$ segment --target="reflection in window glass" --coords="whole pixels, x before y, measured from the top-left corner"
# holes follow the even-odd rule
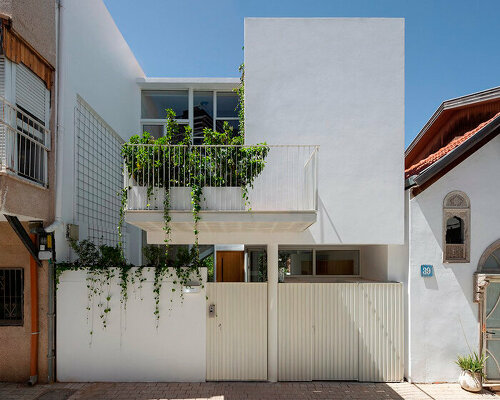
[[[202,139],[195,140],[195,144],[201,144],[203,135],[203,129],[207,128],[209,129],[213,129],[213,92],[207,91],[195,91],[193,95],[194,106],[193,113],[194,122],[193,127],[194,136]]]
[[[248,282],[267,282],[267,257],[265,249],[249,249],[248,252]]]
[[[223,128],[224,122],[227,122],[232,129],[233,134],[232,135],[233,137],[238,135],[239,131],[239,120],[229,120],[227,121],[218,119],[217,121],[216,119],[216,131],[219,132],[223,132]]]
[[[312,250],[279,250],[279,268],[284,269],[285,275],[289,276],[292,275],[312,275]]]
[[[143,132],[147,132],[151,134],[151,136],[157,139],[163,136],[163,133],[164,125],[143,125]]]
[[[355,250],[316,250],[316,275],[359,275],[359,251]]]
[[[171,141],[171,144],[178,144],[183,141],[183,140],[185,136],[185,130],[188,125],[184,123],[184,124],[179,123],[178,125],[179,129],[178,134],[174,135]]]
[[[217,118],[238,118],[238,97],[236,93],[228,92],[217,92]]]
[[[178,119],[188,119],[188,90],[166,90],[164,91],[142,91],[141,96],[141,117],[145,119],[166,119],[166,109],[169,108],[173,109]]]

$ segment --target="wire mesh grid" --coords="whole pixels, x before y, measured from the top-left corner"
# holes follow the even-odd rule
[[[120,151],[123,142],[120,138],[104,120],[81,99],[78,100],[75,110],[75,121],[76,143],[75,149],[76,217],[78,223],[88,227],[88,239],[98,244],[117,245],[119,240],[117,228],[119,221],[120,199],[118,193],[122,187],[122,161]],[[124,226],[123,235],[123,243],[126,251],[127,235],[126,230]]]

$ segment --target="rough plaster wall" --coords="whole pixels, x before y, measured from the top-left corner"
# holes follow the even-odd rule
[[[0,222],[0,268],[24,267],[24,326],[0,326],[0,381],[26,382],[30,375],[30,351],[31,329],[30,273],[29,254],[15,233],[7,222]],[[39,381],[43,383],[47,382],[48,375],[47,362],[48,338],[47,334],[48,286],[48,267],[45,261],[44,266],[38,269],[39,309],[39,328],[40,332],[38,357],[39,363]]]
[[[0,3],[0,13],[10,16],[12,19],[12,25],[15,30],[33,47],[54,67],[56,63],[56,43],[55,20],[55,0],[2,0]]]
[[[479,335],[478,314],[478,305],[473,302],[473,274],[476,270],[479,258],[487,247],[500,237],[500,189],[495,180],[500,174],[500,136],[498,136],[424,191],[410,201],[410,262],[409,269],[410,307],[410,345],[409,378],[416,382],[456,381],[459,374],[458,367],[454,364],[457,354],[469,353],[466,338],[473,350],[478,350]],[[444,197],[453,190],[461,190],[469,196],[471,203],[471,222],[470,237],[471,242],[470,263],[442,264],[442,205]],[[420,264],[432,264],[434,268],[434,276],[429,278],[420,277]],[[465,339],[461,324],[465,332]]]

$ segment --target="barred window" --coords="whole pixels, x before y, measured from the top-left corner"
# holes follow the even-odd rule
[[[8,269],[4,268],[0,268],[0,325],[23,325],[23,305],[24,283],[23,268],[14,268]]]
[[[468,197],[465,193],[458,191],[454,191],[447,194],[443,203],[443,262],[448,263],[452,263],[469,262],[470,258],[470,201]]]

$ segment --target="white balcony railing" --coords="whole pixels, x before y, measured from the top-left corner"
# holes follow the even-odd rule
[[[5,173],[13,174],[43,186],[47,186],[48,181],[47,176],[47,157],[50,145],[50,131],[44,127],[44,124],[8,102],[2,97],[0,97],[0,172]]]
[[[203,210],[228,211],[312,211],[317,210],[317,175],[319,146],[305,145],[212,146],[206,145],[198,146],[135,144],[127,144],[125,150],[125,168],[124,185],[128,190],[127,210],[163,210],[165,186],[169,189],[171,210],[188,210],[192,209],[190,187],[197,182],[203,187],[201,206]],[[245,202],[242,188],[247,183],[248,198]]]

